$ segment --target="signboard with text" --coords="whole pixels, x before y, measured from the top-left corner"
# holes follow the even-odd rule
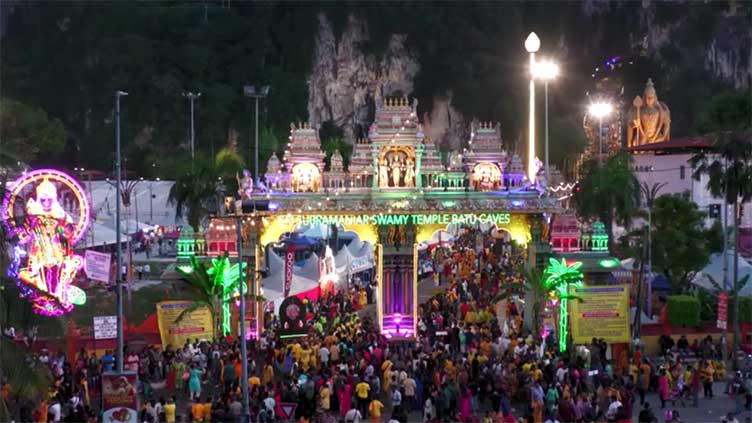
[[[380,214],[372,215],[368,214],[356,215],[319,215],[283,216],[291,220],[291,223],[314,224],[322,224],[329,225],[333,224],[344,225],[362,224],[379,225],[420,225],[439,224],[443,225],[452,224],[497,224],[502,225],[511,223],[511,213],[461,213],[457,214],[447,213],[423,214]]]
[[[589,286],[571,289],[571,293],[583,300],[579,301],[575,300],[569,302],[572,328],[571,333],[574,344],[590,343],[593,338],[603,339],[608,343],[619,343],[630,342],[629,303],[629,290],[627,285],[609,285],[607,286]]]
[[[213,329],[213,321],[211,313],[208,307],[201,307],[187,314],[180,322],[176,322],[176,320],[184,310],[191,306],[193,302],[187,301],[166,301],[157,303],[157,317],[160,334],[163,347],[170,345],[174,347],[182,347],[187,340],[205,339],[211,340],[214,334]]]
[[[94,339],[97,340],[113,339],[117,338],[117,315],[112,315],[110,316],[94,316],[93,319],[94,335]]]
[[[84,266],[87,277],[93,280],[109,283],[110,281],[111,267],[111,253],[103,253],[86,249],[85,254],[85,264]]]

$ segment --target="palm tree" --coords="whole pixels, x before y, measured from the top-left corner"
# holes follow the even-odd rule
[[[595,161],[591,161],[585,164],[584,176],[579,182],[579,190],[575,192],[574,197],[578,215],[583,217],[600,219],[604,223],[609,239],[609,250],[613,252],[614,247],[613,228],[615,222],[627,226],[634,215],[640,202],[640,186],[632,170],[631,157],[625,153],[619,153],[608,158],[605,164],[601,166]]]
[[[542,306],[549,298],[559,303],[559,326],[560,330],[559,339],[561,352],[566,348],[566,338],[565,334],[568,323],[567,305],[569,300],[580,298],[568,293],[570,286],[580,286],[583,276],[579,269],[583,265],[580,261],[568,266],[563,258],[561,263],[550,257],[548,266],[542,271],[535,267],[527,269],[521,266],[517,269],[524,279],[524,283],[506,283],[501,285],[501,292],[492,300],[494,303],[517,295],[526,294],[528,301],[532,301],[532,315],[534,332],[537,336],[540,332],[540,316]]]
[[[190,264],[177,266],[178,272],[194,291],[194,302],[179,314],[175,321],[179,322],[192,312],[203,307],[209,307],[215,326],[224,336],[231,331],[230,318],[230,303],[238,294],[239,282],[245,278],[245,271],[241,276],[238,262],[231,265],[227,252],[220,257],[211,259],[211,267],[207,267],[206,263],[200,261],[194,257],[190,257]],[[247,294],[247,286],[243,281],[243,292]],[[247,263],[242,263],[244,270]]]
[[[563,257],[560,262],[553,258],[549,258],[549,264],[544,271],[541,283],[544,292],[547,292],[554,301],[559,303],[559,314],[558,318],[559,330],[558,336],[559,346],[559,351],[562,352],[566,350],[568,325],[568,300],[580,300],[580,298],[569,293],[570,286],[578,287],[582,285],[583,274],[580,270],[582,263],[578,262],[568,265]]]
[[[724,198],[728,204],[733,204],[733,213],[734,217],[733,228],[734,234],[733,239],[737,240],[739,220],[739,203],[749,202],[752,197],[752,144],[750,140],[752,132],[746,131],[744,132],[726,132],[717,134],[713,147],[709,152],[703,151],[693,156],[690,161],[694,170],[693,177],[698,180],[704,175],[708,176],[707,188],[714,197]],[[734,336],[733,351],[735,366],[739,343],[740,331],[738,318],[739,300],[737,295],[734,299]],[[738,291],[739,282],[738,276],[738,243],[735,240],[735,251],[733,267],[733,285],[732,290]]]
[[[213,203],[218,204],[218,198],[226,183],[235,188],[235,176],[243,167],[243,160],[237,153],[229,149],[221,149],[212,161],[201,154],[196,154],[194,161],[184,158],[175,160],[171,167],[171,174],[179,175],[169,193],[168,204],[175,205],[176,209],[176,217],[181,218],[185,212],[187,221],[193,228],[198,233],[201,221],[209,212],[209,205]]]

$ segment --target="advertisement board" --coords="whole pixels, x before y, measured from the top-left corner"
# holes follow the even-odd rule
[[[117,338],[117,315],[112,315],[110,316],[93,316],[94,339],[97,340],[113,339]]]
[[[110,281],[111,265],[111,253],[103,253],[86,249],[85,256],[85,272],[88,278],[94,280],[109,283]]]
[[[572,328],[571,332],[574,344],[590,343],[593,338],[603,339],[608,343],[617,343],[630,342],[629,303],[629,290],[627,285],[610,285],[608,286],[589,286],[577,288],[572,288],[571,293],[581,299],[581,301],[574,300],[569,302]]]
[[[157,317],[160,334],[163,347],[170,345],[174,347],[180,347],[184,346],[187,340],[204,339],[211,340],[214,334],[213,329],[213,322],[211,313],[208,307],[202,307],[193,311],[183,318],[179,323],[174,323],[178,316],[186,309],[191,306],[192,302],[188,301],[164,301],[157,304]]]
[[[110,423],[138,423],[138,400],[136,387],[137,385],[137,376],[135,372],[124,372],[119,374],[114,372],[104,372],[102,375],[102,404],[103,416],[102,421]]]

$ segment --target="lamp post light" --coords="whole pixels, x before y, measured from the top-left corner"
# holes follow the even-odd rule
[[[117,267],[116,278],[116,296],[117,350],[116,369],[118,373],[123,373],[123,353],[124,349],[123,328],[122,273],[122,257],[120,212],[121,190],[121,140],[120,117],[120,98],[129,94],[123,91],[117,91],[115,101],[116,143],[115,161],[116,175],[116,223],[115,227],[116,235],[116,263]]]
[[[267,97],[271,87],[267,85],[261,86],[258,91],[254,85],[247,85],[243,87],[244,95],[255,99],[255,140],[254,163],[254,178],[257,186],[260,186],[259,171],[259,150],[258,141],[259,133],[258,129],[259,121],[259,99]]]
[[[190,116],[191,120],[190,143],[191,158],[193,162],[195,155],[195,140],[194,117],[194,100],[201,97],[202,93],[200,92],[197,93],[189,92],[186,93],[182,93],[183,97],[188,98],[190,102]]]
[[[602,165],[603,149],[602,142],[603,144],[602,123],[603,118],[607,116],[612,113],[613,107],[610,103],[601,101],[594,103],[589,106],[589,113],[593,116],[598,118],[599,126],[598,125],[599,133],[599,143],[598,160],[599,166]]]
[[[541,61],[543,62],[534,63],[532,69],[533,77],[544,81],[545,110],[545,172],[546,180],[550,185],[549,170],[549,128],[548,105],[548,83],[559,75],[559,68],[557,64],[551,61]]]
[[[531,32],[524,43],[526,51],[530,54],[530,66],[531,72],[529,86],[529,96],[530,100],[529,107],[529,130],[528,153],[528,179],[532,185],[535,181],[536,172],[535,165],[535,122],[534,118],[535,110],[535,88],[534,77],[532,71],[535,67],[535,54],[540,48],[540,40],[534,32]]]

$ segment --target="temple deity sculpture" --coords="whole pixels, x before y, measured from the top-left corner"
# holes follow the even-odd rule
[[[404,180],[404,187],[414,187],[414,180],[415,174],[414,163],[412,159],[408,157],[406,161],[405,167]]]
[[[400,187],[400,180],[402,173],[402,168],[399,156],[395,156],[391,164],[391,172],[393,187]]]
[[[240,176],[236,175],[237,182],[239,187],[238,192],[241,200],[246,200],[251,198],[253,190],[253,177],[248,169],[243,170],[243,174],[242,179]]]
[[[627,146],[630,147],[660,142],[665,141],[670,139],[670,111],[666,104],[659,101],[652,81],[650,78],[647,83],[643,94],[644,98],[637,95],[633,101],[633,106],[630,110],[627,131]]]
[[[386,158],[382,158],[379,162],[379,188],[385,188],[389,186],[389,178],[388,174],[389,170]]]

